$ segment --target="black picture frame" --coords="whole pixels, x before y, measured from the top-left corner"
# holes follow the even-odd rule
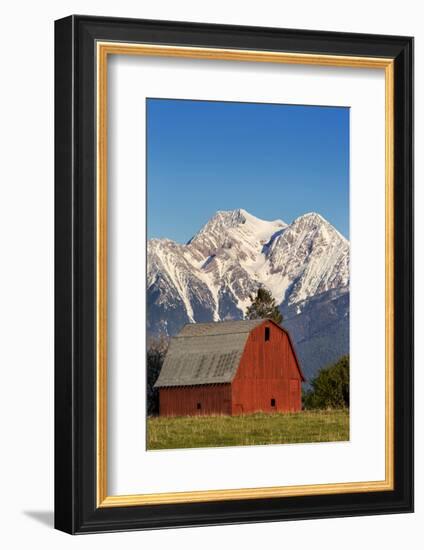
[[[55,22],[55,528],[72,534],[141,529],[257,522],[409,512],[413,511],[413,38],[407,37],[172,22],[72,15]],[[386,491],[139,506],[97,507],[96,452],[96,160],[95,45],[98,40],[290,52],[346,56],[380,57],[394,59],[394,278],[395,282],[394,299],[395,326],[394,351],[394,490]]]

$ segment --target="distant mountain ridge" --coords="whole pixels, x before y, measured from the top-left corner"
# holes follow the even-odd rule
[[[150,334],[164,333],[170,335],[177,333],[184,324],[190,322],[222,321],[228,319],[242,319],[253,293],[262,285],[271,292],[284,315],[284,325],[290,330],[300,356],[307,361],[306,374],[310,376],[325,363],[338,358],[338,354],[348,353],[349,344],[349,242],[322,216],[314,212],[305,214],[288,224],[281,220],[267,221],[258,218],[241,209],[230,211],[218,211],[185,245],[166,239],[152,239],[148,241],[147,256],[147,329]]]

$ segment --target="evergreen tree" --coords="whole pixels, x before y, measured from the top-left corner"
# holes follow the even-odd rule
[[[154,386],[159,376],[169,344],[168,339],[163,336],[159,336],[158,338],[148,341],[146,357],[147,361],[147,415],[154,415],[159,413],[159,392]]]
[[[256,297],[251,296],[250,298],[252,302],[246,311],[246,319],[270,319],[279,324],[281,324],[283,317],[274,299],[269,291],[264,288],[260,287],[257,292]]]
[[[304,407],[307,409],[334,409],[349,408],[349,356],[347,355],[342,357],[334,364],[320,371],[316,377],[311,382],[311,389],[303,394]]]

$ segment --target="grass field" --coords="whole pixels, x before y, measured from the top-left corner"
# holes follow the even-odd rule
[[[340,441],[345,441],[349,439],[349,412],[345,410],[333,410],[331,411],[304,411],[296,413],[272,414],[265,414],[261,413],[242,416],[209,416],[187,417],[150,417],[147,421],[147,450],[254,445]]]

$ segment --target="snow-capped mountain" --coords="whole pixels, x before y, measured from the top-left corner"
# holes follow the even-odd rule
[[[269,248],[267,255],[269,262],[268,279],[264,280],[264,284],[269,287],[276,299],[280,296],[288,305],[292,305],[329,290],[349,286],[349,243],[339,232],[318,214],[314,213],[309,213],[298,218],[277,237],[273,241]]]
[[[335,314],[330,315],[326,325],[348,319],[349,257],[349,243],[331,224],[318,214],[310,213],[300,216],[289,225],[281,220],[264,221],[241,209],[232,211],[218,211],[188,243],[183,245],[166,239],[153,239],[148,242],[147,279],[148,331],[153,334],[161,332],[173,335],[187,322],[219,321],[227,319],[241,319],[250,302],[250,297],[260,285],[270,290],[282,310],[287,324],[293,323],[294,339],[300,344],[314,336],[314,311],[319,308],[321,320],[324,312],[334,310]],[[342,297],[346,307],[335,307]]]

